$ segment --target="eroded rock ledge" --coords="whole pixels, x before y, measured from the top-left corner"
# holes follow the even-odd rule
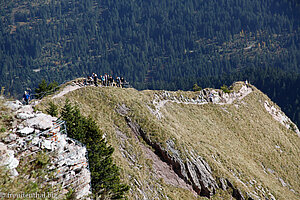
[[[13,110],[15,118],[12,123],[12,128],[0,144],[0,166],[6,166],[10,171],[12,176],[19,176],[18,169],[20,163],[30,163],[35,161],[37,155],[44,153],[49,159],[45,172],[46,173],[54,172],[54,177],[49,177],[44,180],[44,184],[51,186],[61,185],[62,187],[61,193],[63,194],[67,193],[69,188],[73,189],[75,199],[90,199],[88,197],[91,193],[91,174],[88,167],[87,151],[85,146],[79,142],[67,136],[64,121],[61,121],[56,118],[34,110],[31,105],[24,106],[18,101],[13,102],[7,102],[6,105]]]
[[[193,189],[198,195],[207,197],[209,198],[213,196],[218,188],[225,190],[231,187],[233,197],[239,200],[245,199],[240,190],[235,187],[229,180],[222,178],[218,178],[217,182],[212,175],[212,170],[208,164],[201,156],[197,155],[193,152],[189,152],[185,155],[186,159],[183,159],[179,151],[175,149],[175,143],[171,140],[166,141],[166,148],[162,145],[154,142],[149,138],[139,125],[126,115],[126,111],[124,112],[119,112],[125,119],[129,127],[130,127],[134,134],[141,137],[144,141],[154,149],[156,154],[165,162],[169,164],[177,175],[184,180],[187,184],[191,185]],[[124,110],[123,108],[119,107],[117,111]]]

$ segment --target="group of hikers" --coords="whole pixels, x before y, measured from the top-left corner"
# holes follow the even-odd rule
[[[124,88],[124,87],[128,87],[128,84],[124,78],[119,76],[114,79],[110,74],[109,76],[106,72],[105,74],[98,77],[96,73],[92,73],[92,74],[93,75],[89,76],[83,80],[83,84],[87,86],[88,85],[95,85],[96,87],[100,85],[101,86],[114,86]],[[31,98],[30,89],[27,88],[26,92],[25,90],[23,96],[23,101],[25,105],[28,105]]]
[[[115,79],[110,75],[106,73],[104,75],[100,75],[100,77],[98,77],[96,73],[92,73],[92,75],[87,77],[88,78],[84,79],[84,85],[93,85],[93,84],[97,87],[100,83],[100,86],[114,86],[123,88],[125,86],[126,82],[123,77],[119,77],[119,76]]]

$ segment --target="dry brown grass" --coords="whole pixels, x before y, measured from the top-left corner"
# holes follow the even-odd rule
[[[130,109],[129,116],[139,123],[151,139],[164,145],[166,140],[171,139],[175,142],[178,149],[182,152],[186,150],[193,150],[210,164],[216,177],[225,177],[244,192],[256,192],[258,196],[263,197],[263,189],[269,191],[278,199],[299,199],[300,184],[299,167],[300,139],[295,133],[287,129],[273,119],[263,106],[263,102],[270,99],[258,90],[250,94],[241,101],[230,105],[207,104],[203,105],[187,105],[168,102],[161,110],[163,117],[160,121],[148,111],[147,105],[150,105],[156,91],[139,91],[132,89],[87,87],[69,93],[63,97],[53,100],[62,107],[66,98],[77,104],[85,116],[91,115],[96,119],[100,128],[106,135],[107,140],[115,147],[114,157],[117,164],[123,168],[122,175],[124,181],[131,185],[132,190],[128,197],[131,199],[142,197],[137,188],[147,192],[150,187],[157,188],[162,187],[165,194],[172,199],[191,199],[191,193],[186,190],[176,189],[172,186],[161,183],[154,174],[150,161],[146,159],[141,150],[136,139],[126,124],[125,119],[114,111],[117,106],[124,103]],[[187,97],[192,97],[197,93],[180,91],[173,94],[178,96],[182,94]],[[213,199],[228,198],[228,193],[219,191]],[[38,107],[43,110],[51,99],[45,98]],[[116,133],[116,126],[127,138],[122,140]],[[289,186],[284,188],[278,179],[283,179]],[[154,198],[158,195],[146,192],[148,196]],[[233,91],[237,90],[241,83],[234,85]],[[267,172],[269,167],[274,173]],[[133,157],[135,161],[131,161],[128,157]],[[257,182],[251,185],[252,179]],[[125,153],[120,149],[126,149]],[[139,185],[135,180],[141,183]]]

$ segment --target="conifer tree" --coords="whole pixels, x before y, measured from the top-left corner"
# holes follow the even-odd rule
[[[120,178],[119,169],[113,162],[112,155],[114,151],[113,147],[107,144],[107,141],[103,138],[103,134],[98,127],[95,121],[91,117],[87,118],[81,115],[78,107],[72,105],[68,99],[67,99],[61,113],[61,118],[67,122],[67,128],[68,136],[73,138],[81,142],[86,145],[88,151],[89,163],[91,174],[93,194],[98,198],[105,199],[107,198],[112,199],[121,199],[125,198],[125,193],[129,190],[129,186],[120,182]]]

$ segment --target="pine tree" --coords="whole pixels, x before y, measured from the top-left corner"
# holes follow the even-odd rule
[[[52,102],[51,103],[50,101],[49,106],[46,110],[46,112],[52,116],[57,117],[58,113],[58,106]]]
[[[107,144],[107,141],[103,138],[103,134],[98,127],[95,121],[91,117],[87,118],[81,115],[78,107],[72,105],[68,99],[67,99],[61,113],[61,117],[67,124],[67,128],[68,136],[73,138],[81,142],[86,145],[88,151],[89,163],[91,174],[93,194],[97,197],[99,197],[102,199],[108,198],[113,199],[120,199],[125,198],[125,193],[129,190],[129,186],[120,182],[120,178],[119,169],[113,162],[112,155],[114,151],[113,147]]]

